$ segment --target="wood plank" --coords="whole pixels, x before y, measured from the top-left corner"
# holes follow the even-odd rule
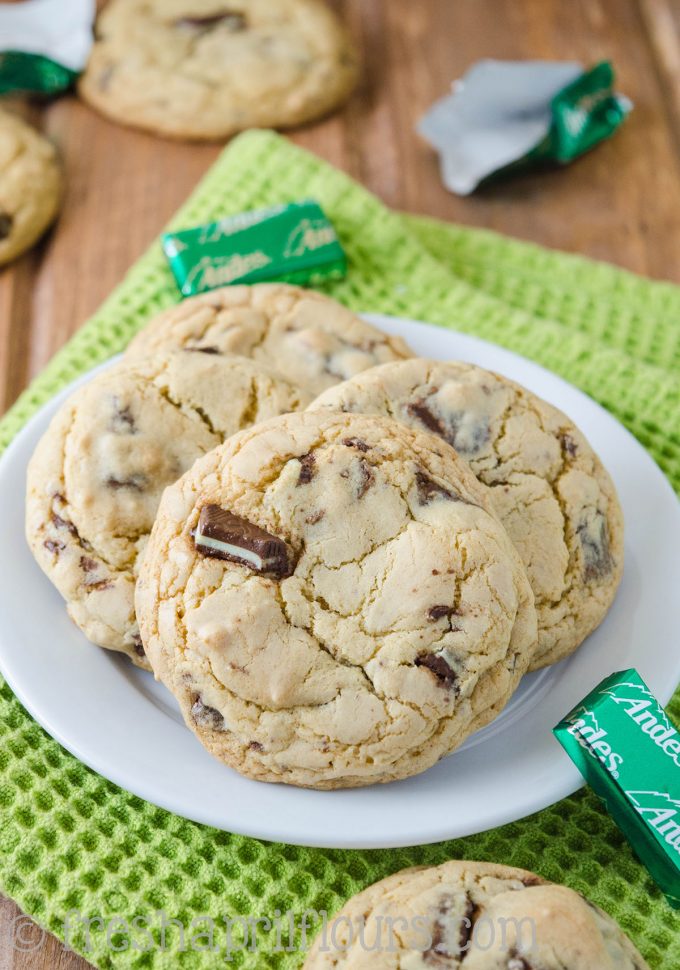
[[[639,272],[680,282],[680,195],[677,191],[680,137],[680,0],[470,0],[332,0],[364,52],[365,68],[360,88],[349,104],[332,118],[292,133],[292,139],[350,173],[394,207],[477,226],[485,226],[548,245],[612,261]],[[219,146],[176,143],[113,125],[68,95],[45,108],[10,102],[55,140],[64,160],[68,187],[62,214],[53,231],[30,253],[0,272],[0,411],[8,407],[28,381],[108,295],[217,157]],[[635,112],[614,139],[568,169],[523,177],[462,200],[441,186],[435,154],[413,131],[419,118],[465,69],[481,57],[578,59],[587,64],[609,57],[618,71],[621,89],[635,101]],[[39,951],[22,953],[11,948],[12,922],[20,912],[10,900],[0,900],[0,970],[81,970],[88,965],[48,937]]]
[[[44,931],[31,920],[10,900],[0,898],[0,970],[85,970],[92,965],[79,956],[66,948],[56,939]]]
[[[651,48],[653,60],[663,94],[669,117],[669,126],[675,134],[676,151],[680,151],[680,0],[638,0],[645,33]]]

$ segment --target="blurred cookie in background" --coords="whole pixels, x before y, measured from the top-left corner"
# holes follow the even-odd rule
[[[0,111],[0,265],[5,264],[23,253],[35,243],[56,217],[62,194],[63,182],[61,169],[54,146],[45,138],[23,120],[4,111]]]
[[[358,61],[349,38],[335,14],[320,0],[170,0],[112,0],[97,20],[95,42],[79,88],[83,99],[113,120],[179,139],[219,140],[251,127],[290,127],[318,118],[341,104],[353,89],[358,73]]]

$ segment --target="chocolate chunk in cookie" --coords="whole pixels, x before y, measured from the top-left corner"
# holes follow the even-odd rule
[[[357,437],[347,437],[342,439],[343,445],[356,449],[364,453],[368,452],[370,450],[370,446],[363,440]]]
[[[199,353],[210,355],[219,355],[220,351],[216,346],[209,345],[211,346],[187,346],[182,349],[188,353],[194,352]]]
[[[581,544],[584,564],[583,569],[584,579],[588,582],[600,580],[609,575],[612,569],[612,561],[607,523],[602,513],[596,513],[593,517],[579,526],[577,531]]]
[[[192,699],[191,712],[191,716],[195,723],[199,726],[215,730],[224,730],[224,719],[218,710],[213,707],[206,705],[199,694],[195,694]]]
[[[370,464],[361,458],[357,464],[358,470],[358,480],[356,484],[356,495],[357,499],[361,499],[373,484],[375,480],[375,476]]]
[[[451,501],[465,501],[459,494],[448,488],[438,483],[433,479],[422,471],[417,471],[415,478],[419,503],[426,506],[436,499],[445,499]]]
[[[224,10],[208,15],[182,16],[174,21],[174,25],[183,28],[197,29],[203,31],[210,30],[217,26],[224,27],[231,32],[238,32],[247,29],[247,19],[243,13],[231,10]]]
[[[433,412],[427,405],[424,399],[407,403],[406,409],[409,415],[415,418],[429,430],[438,435],[446,439],[447,437],[447,430],[444,424]]]
[[[428,653],[422,653],[416,659],[414,664],[418,667],[425,667],[432,672],[440,686],[447,689],[455,688],[457,679],[453,670],[447,661],[440,655]]]
[[[253,523],[217,505],[207,505],[201,510],[198,525],[194,537],[197,550],[207,556],[248,566],[257,572],[281,578],[291,575],[294,568],[292,552],[284,540],[262,529]]]
[[[134,418],[129,404],[123,404],[118,396],[114,394],[113,399],[113,413],[111,421],[111,429],[114,433],[121,434],[134,434],[136,429]]]
[[[449,921],[453,902],[451,896],[445,895],[440,899],[436,917],[433,922],[430,947],[423,952],[423,960],[427,966],[436,967],[446,967],[450,964],[455,954],[450,952],[447,941],[447,925]]]
[[[444,617],[449,617],[453,615],[457,615],[457,612],[455,608],[444,604],[434,604],[428,611],[428,618],[432,621],[436,621]],[[436,574],[434,570],[432,574]]]
[[[300,471],[297,484],[299,486],[307,484],[312,480],[315,474],[315,456],[313,452],[309,452],[298,459],[300,463]]]
[[[526,958],[520,956],[514,948],[508,954],[507,970],[534,970],[534,966],[525,959]]]
[[[10,235],[14,221],[13,215],[5,211],[0,211],[0,239],[6,239]]]
[[[148,480],[145,475],[137,473],[130,476],[124,479],[119,479],[114,476],[110,476],[106,481],[107,486],[114,490],[127,490],[137,492],[143,492],[148,484]]]

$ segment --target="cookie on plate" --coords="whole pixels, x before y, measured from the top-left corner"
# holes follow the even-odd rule
[[[178,699],[187,723],[213,755],[251,778],[317,788],[353,787],[403,778],[430,767],[498,713],[513,692],[535,649],[536,619],[530,587],[518,555],[490,507],[487,492],[453,450],[430,434],[415,432],[383,417],[302,413],[272,419],[235,436],[201,460],[164,495],[139,575],[136,602],[142,640],[155,673]]]
[[[291,127],[322,116],[343,102],[352,90],[358,77],[358,61],[350,39],[334,13],[320,0],[161,0],[111,0],[97,19],[95,43],[78,89],[86,101],[112,119],[166,136],[189,139],[222,139],[250,127]]]
[[[411,357],[412,353],[401,338],[389,336],[361,319],[336,301],[315,291],[280,283],[227,286],[186,300],[153,318],[131,342],[127,352],[128,357],[152,355],[160,351],[185,347],[200,347],[219,352],[236,353],[265,363],[314,396],[361,371],[379,364]]]
[[[235,432],[258,420],[303,406],[308,399],[300,391],[248,359],[180,351],[152,361],[122,362],[104,371],[73,393],[56,415],[37,448],[28,469],[26,527],[28,542],[39,564],[66,600],[69,615],[90,640],[104,647],[126,653],[135,663],[148,669],[134,613],[134,589],[139,557],[146,543],[163,489],[182,475],[200,457]]]
[[[58,211],[62,193],[62,174],[54,146],[34,129],[19,118],[0,110],[0,265],[10,261],[31,247],[53,221]]]
[[[356,970],[427,970],[434,967],[467,970],[649,970],[647,963],[614,920],[576,892],[524,870],[491,863],[451,861],[439,866],[407,869],[374,884],[350,899],[317,936],[302,970],[327,970],[346,966]]]
[[[538,649],[531,670],[556,662],[571,654],[602,621],[612,603],[621,578],[623,566],[623,518],[613,482],[584,436],[562,412],[511,380],[467,363],[427,361],[420,358],[375,368],[327,391],[310,405],[309,409],[386,414],[411,427],[428,430],[444,439],[467,460],[478,479],[491,488],[493,505],[525,563],[534,594],[538,619]]]

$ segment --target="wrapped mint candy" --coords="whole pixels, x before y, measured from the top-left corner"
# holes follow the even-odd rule
[[[185,296],[192,296],[223,285],[269,281],[281,281],[303,285],[316,285],[346,276],[346,257],[333,226],[315,200],[305,200],[266,209],[246,212],[203,226],[167,233],[162,236],[162,247],[181,293]]]
[[[674,908],[680,908],[680,734],[635,669],[615,673],[603,681],[553,729],[557,739],[593,789],[605,802],[608,810],[640,859]]]
[[[613,92],[614,73],[610,62],[602,62],[586,72],[579,63],[538,61],[512,62],[485,60],[474,65],[453,87],[452,94],[438,101],[420,121],[418,130],[439,152],[443,180],[447,188],[459,195],[467,195],[489,178],[534,167],[546,161],[565,165],[616,131],[632,107],[632,103],[622,95]]]
[[[85,66],[93,41],[92,30],[95,14],[95,0],[26,0],[19,4],[0,4],[0,95],[15,92],[52,95],[68,88]]]

